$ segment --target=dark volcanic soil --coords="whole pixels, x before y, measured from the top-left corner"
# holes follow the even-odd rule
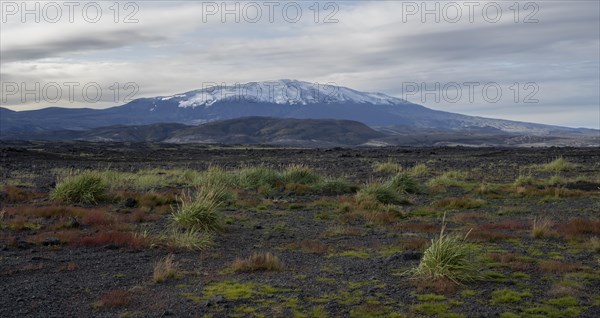
[[[0,231],[0,317],[422,317],[435,316],[458,317],[528,317],[600,317],[600,248],[592,243],[599,228],[573,234],[568,226],[572,220],[598,221],[600,209],[600,150],[592,148],[507,149],[503,148],[423,148],[295,149],[154,144],[2,142],[0,149],[2,165],[0,184],[18,188],[35,194],[21,202],[9,202],[8,187],[0,193],[0,210],[6,213]],[[370,220],[339,208],[342,203],[353,205],[353,194],[342,196],[321,196],[280,190],[276,194],[241,193],[236,204],[227,207],[223,213],[228,220],[223,231],[216,234],[214,246],[201,252],[158,247],[129,248],[112,245],[83,247],[68,242],[48,243],[41,235],[50,230],[54,219],[35,220],[36,226],[14,226],[20,208],[53,204],[47,196],[56,184],[55,169],[110,169],[132,172],[147,168],[184,168],[204,170],[212,164],[227,169],[261,165],[284,169],[291,164],[305,164],[322,175],[345,178],[359,186],[371,180],[390,177],[387,173],[373,171],[373,164],[395,161],[407,169],[423,162],[430,170],[416,179],[424,185],[432,178],[451,170],[468,171],[466,182],[477,186],[450,187],[442,191],[430,189],[423,194],[407,196],[412,204],[393,207],[394,213],[384,220]],[[428,241],[437,235],[445,211],[450,229],[462,234],[473,228],[473,251],[481,261],[483,279],[439,291],[401,274],[416,266]],[[538,186],[528,190],[484,191],[479,184],[510,186],[518,176],[530,173],[528,166],[546,163],[560,156],[578,165],[578,169],[559,173],[535,172],[534,177],[543,181],[558,174],[564,181],[560,187]],[[285,266],[282,271],[268,272],[234,273],[228,269],[235,258],[268,251],[279,257]],[[153,283],[152,274],[155,263],[172,252],[181,274],[163,283]],[[464,196],[480,199],[486,203],[476,208],[445,209],[436,205],[439,200]],[[142,224],[153,231],[166,228],[170,210],[168,206],[161,211],[157,208],[146,212],[155,218]],[[552,220],[551,234],[539,239],[531,236],[532,219],[542,217]],[[120,203],[103,203],[97,206],[78,206],[84,209],[99,209],[117,215],[131,212]],[[497,292],[506,289],[522,296],[500,298]],[[103,230],[82,225],[78,230],[91,232]],[[156,191],[178,193],[183,189],[171,188]],[[496,255],[511,255],[501,259]]]

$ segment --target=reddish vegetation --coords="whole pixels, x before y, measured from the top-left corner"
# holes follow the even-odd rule
[[[563,262],[558,260],[549,260],[547,261],[541,261],[539,264],[539,269],[544,272],[554,273],[555,274],[559,274],[567,272],[571,272],[579,269],[580,265],[572,263]]]
[[[6,195],[5,199],[7,203],[13,203],[26,202],[36,197],[36,194],[21,188],[13,186],[5,186],[3,190],[4,191]]]
[[[62,206],[52,205],[50,206],[26,207],[19,211],[21,213],[38,217],[48,218],[55,217],[65,217],[63,216],[72,217],[81,217],[88,213],[86,209],[69,206]]]
[[[399,242],[399,245],[403,248],[407,250],[411,250],[420,251],[424,250],[428,245],[430,242],[429,240],[422,238],[411,238],[413,239],[404,240]]]
[[[478,225],[478,229],[483,231],[490,230],[530,230],[531,226],[530,222],[526,221],[506,219],[499,222],[493,223],[482,224]]]
[[[502,263],[509,263],[514,261],[515,259],[516,261],[516,256],[512,253],[488,253],[488,257],[493,260]]]
[[[115,221],[113,217],[109,214],[105,212],[96,210],[97,211],[92,211],[83,217],[82,222],[83,224],[91,226],[105,226],[112,225]]]
[[[397,221],[399,219],[398,218],[394,213],[390,212],[376,212],[374,213],[369,213],[365,214],[365,218],[366,220],[375,224],[384,225],[391,224]]]
[[[101,305],[104,307],[111,308],[123,307],[131,304],[132,300],[131,293],[125,290],[112,290],[102,295],[100,298]]]
[[[580,219],[574,219],[563,225],[559,227],[562,234],[566,237],[570,239],[575,238],[580,238],[589,235],[589,236],[600,235],[600,220],[587,220],[578,218]]]
[[[441,226],[440,224],[430,223],[403,223],[405,224],[400,224],[395,227],[399,230],[421,233],[436,233],[440,231]]]
[[[484,219],[484,217],[481,213],[473,212],[460,212],[455,214],[451,217],[453,221],[460,222],[474,222],[479,221]]]
[[[93,234],[89,236],[83,237],[77,241],[71,242],[78,246],[83,246],[90,247],[99,246],[112,245],[120,247],[126,247],[138,249],[139,248],[147,247],[150,243],[149,239],[141,237],[129,232],[124,232],[111,231],[107,232],[100,232]]]
[[[516,237],[514,235],[510,235],[500,231],[482,229],[479,227],[477,227],[471,231],[468,238],[477,241],[485,241],[494,242],[502,240],[511,239]]]

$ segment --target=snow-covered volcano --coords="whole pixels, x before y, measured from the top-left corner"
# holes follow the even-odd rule
[[[206,84],[204,88],[177,95],[156,98],[163,101],[168,100],[176,100],[179,107],[188,107],[211,106],[220,101],[239,102],[269,103],[276,104],[299,105],[345,103],[384,105],[406,104],[405,100],[389,96],[381,93],[361,92],[345,87],[329,84],[313,83],[295,80],[283,79],[271,81],[254,82],[230,85]]]
[[[86,108],[76,109],[54,107],[31,111],[14,112],[0,107],[0,138],[6,138],[33,133],[43,133],[61,130],[80,130],[117,125],[129,126],[168,123],[196,125],[214,121],[256,116],[275,118],[320,119],[348,120],[357,121],[389,134],[427,134],[443,132],[462,135],[503,134],[526,136],[570,136],[599,137],[600,133],[596,130],[570,128],[497,119],[483,118],[435,110],[381,93],[363,92],[341,86],[283,79],[232,85],[205,85],[199,89],[176,95],[136,99],[124,105],[99,110]]]

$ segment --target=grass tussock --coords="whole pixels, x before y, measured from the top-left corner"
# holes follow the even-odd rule
[[[53,200],[68,203],[95,204],[105,199],[108,188],[106,181],[98,174],[94,172],[86,172],[76,175],[70,175],[61,180],[56,186],[54,190],[51,192],[50,197]]]
[[[452,187],[458,187],[462,188],[466,190],[470,190],[473,186],[471,183],[464,181],[468,177],[468,173],[463,171],[452,170],[446,172],[439,176],[434,177],[427,182],[427,187],[433,190],[441,191],[447,188]]]
[[[392,187],[398,192],[403,193],[417,194],[422,193],[422,189],[420,184],[410,174],[406,173],[399,173],[390,179],[389,184]]]
[[[551,172],[555,173],[559,172],[575,170],[578,166],[578,165],[570,162],[562,157],[559,157],[546,164],[536,165],[532,166],[533,169],[538,171],[545,172]]]
[[[192,228],[186,230],[172,229],[169,233],[161,235],[161,241],[165,243],[165,245],[171,248],[188,250],[195,251],[205,250],[212,245],[214,241],[214,237],[212,233],[206,232]]]
[[[367,184],[361,189],[360,189],[356,195],[356,201],[360,207],[369,210],[374,210],[378,209],[380,204],[394,204],[396,205],[409,203],[398,191],[388,183],[383,184],[383,183],[372,182]]]
[[[320,182],[322,178],[311,169],[304,165],[290,165],[282,174],[282,179],[287,183],[294,183],[307,185],[311,185]]]
[[[236,258],[230,268],[235,272],[243,272],[266,271],[279,271],[283,270],[284,266],[277,256],[269,252],[263,253],[255,253],[248,257],[243,259],[239,258]]]
[[[424,176],[430,173],[430,169],[425,164],[421,163],[420,163],[412,167],[409,171],[410,174],[415,177]]]
[[[547,237],[551,235],[552,228],[554,224],[550,219],[543,217],[539,217],[541,218],[534,218],[532,225],[532,229],[531,234],[533,238],[542,238]]]
[[[394,174],[403,171],[403,167],[398,163],[396,163],[391,160],[383,163],[374,163],[373,166],[373,170],[376,172],[387,173]]]
[[[471,251],[466,241],[469,233],[463,237],[451,235],[445,233],[446,225],[444,217],[438,239],[432,239],[430,245],[424,252],[418,267],[410,271],[413,277],[418,279],[438,281],[439,280],[449,280],[457,284],[468,281],[472,281],[478,277],[478,266],[471,256]]]
[[[153,281],[156,283],[160,283],[164,282],[169,279],[176,278],[179,273],[178,268],[178,264],[174,261],[174,257],[172,253],[159,261],[155,264],[153,272]]]
[[[196,229],[206,231],[216,231],[221,229],[221,224],[222,218],[219,212],[219,208],[223,205],[224,193],[221,189],[200,188],[192,199],[190,194],[183,194],[176,209],[172,214],[172,220],[174,224],[182,228],[189,229]]]
[[[284,185],[284,181],[280,173],[270,168],[264,167],[252,167],[244,168],[238,171],[238,184],[243,188],[256,190],[261,188],[272,189],[277,187],[281,187]]]

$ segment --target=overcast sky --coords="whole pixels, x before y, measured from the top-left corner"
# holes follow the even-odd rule
[[[421,1],[344,1],[330,2],[298,1],[285,7],[286,2],[237,2],[239,9],[236,13],[234,1],[223,8],[220,2],[133,1],[128,7],[122,1],[117,11],[112,2],[101,2],[102,15],[97,15],[95,4],[80,2],[72,10],[62,2],[40,2],[39,24],[34,14],[23,15],[22,1],[3,1],[0,41],[2,94],[2,106],[15,110],[37,109],[50,106],[103,108],[122,104],[129,93],[135,93],[134,98],[170,95],[200,88],[208,83],[239,83],[287,78],[319,83],[333,83],[362,91],[376,91],[399,97],[435,109],[472,115],[578,127],[600,128],[600,1],[535,1],[515,7],[513,1],[428,2],[424,8]],[[82,87],[96,82],[102,89],[101,101],[87,102],[82,98]],[[35,89],[35,82],[40,84],[39,103],[35,101],[36,93],[24,95],[22,88]],[[65,82],[79,83],[73,89],[74,101],[69,100],[70,91]],[[423,85],[432,92],[425,94],[414,89]],[[116,81],[122,87],[117,96],[113,85]],[[61,99],[55,98],[57,85],[61,86]],[[222,16],[223,9],[233,9],[233,13]],[[27,2],[29,9],[34,9],[35,2]],[[434,12],[423,16],[424,9]]]

